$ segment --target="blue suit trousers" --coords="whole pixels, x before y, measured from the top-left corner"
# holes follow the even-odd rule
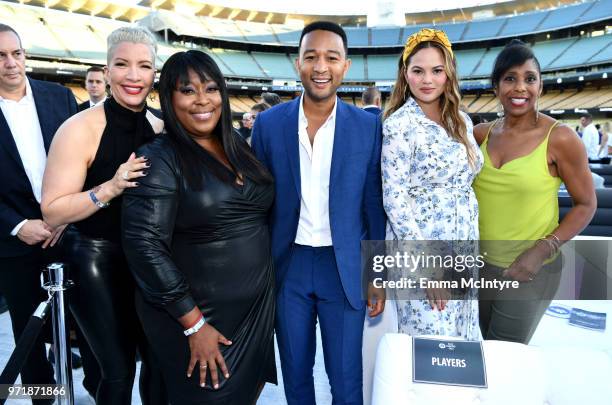
[[[276,332],[282,368],[284,387],[288,405],[316,405],[313,376],[313,370],[316,348],[316,320],[319,319],[326,371],[329,379],[334,405],[363,405],[362,382],[362,342],[365,308],[356,310],[351,306],[346,298],[339,275],[333,247],[312,247],[293,245],[287,272],[277,293]]]

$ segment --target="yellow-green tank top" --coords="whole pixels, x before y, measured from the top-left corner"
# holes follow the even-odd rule
[[[499,267],[508,267],[516,257],[537,240],[551,233],[558,225],[559,216],[558,195],[561,179],[550,175],[547,160],[548,139],[552,130],[559,122],[554,123],[541,143],[529,154],[507,162],[498,169],[493,166],[487,151],[488,139],[492,128],[496,125],[497,120],[489,128],[485,139],[480,148],[484,156],[484,165],[474,182],[473,186],[479,205],[479,226],[482,252],[486,252],[485,261]]]

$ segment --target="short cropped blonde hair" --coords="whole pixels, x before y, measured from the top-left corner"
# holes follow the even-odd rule
[[[146,45],[150,48],[152,57],[152,62],[155,63],[157,48],[157,42],[154,35],[147,29],[143,27],[122,27],[113,31],[107,38],[107,62],[109,65],[116,47],[121,43],[126,42],[138,43]]]

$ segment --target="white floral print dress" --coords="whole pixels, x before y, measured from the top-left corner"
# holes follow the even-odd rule
[[[444,128],[428,118],[414,99],[409,98],[405,104],[384,121],[382,154],[381,158],[384,208],[388,217],[386,240],[414,240],[475,241],[479,240],[478,223],[478,204],[472,188],[472,182],[482,167],[483,157],[473,137],[473,127],[470,118],[463,114],[476,158],[474,168],[469,165],[466,148],[448,135]],[[443,311],[433,310],[426,299],[425,291],[419,291],[418,299],[396,301],[399,331],[413,336],[422,335],[454,336],[469,340],[481,340],[478,316],[478,295],[476,289],[466,291],[466,300],[450,300]],[[471,269],[471,275],[475,276],[475,269]]]

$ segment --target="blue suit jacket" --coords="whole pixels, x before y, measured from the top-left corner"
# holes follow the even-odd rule
[[[363,110],[376,115],[380,115],[382,113],[382,109],[381,109],[377,107],[366,107],[368,108],[364,108]]]
[[[360,247],[362,240],[383,240],[385,235],[385,215],[382,203],[380,163],[381,147],[381,125],[379,117],[337,100],[336,121],[330,177],[329,200],[329,211],[332,240],[341,281],[348,301],[356,310],[363,307]],[[275,201],[270,214],[272,252],[275,262],[277,286],[281,286],[288,267],[292,244],[295,240],[300,213],[301,195],[298,126],[300,97],[259,114],[252,132],[252,147],[256,155],[270,171],[275,179]]]
[[[12,134],[5,118],[0,109],[0,173],[4,176],[0,190],[0,257],[13,257],[27,254],[33,247],[27,245],[10,233],[16,225],[25,219],[42,219],[39,203],[36,200]],[[45,148],[48,153],[51,141],[56,131],[63,122],[77,111],[77,103],[70,90],[57,84],[40,81],[28,78],[33,94]]]

